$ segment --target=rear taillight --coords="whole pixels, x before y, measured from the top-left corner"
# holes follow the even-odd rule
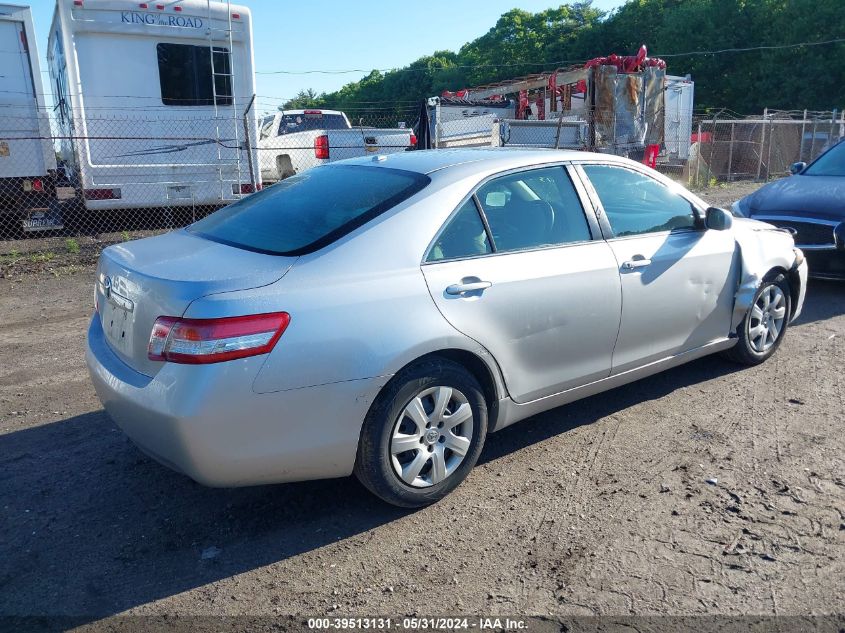
[[[42,179],[37,177],[30,180],[28,179],[22,181],[22,187],[25,192],[44,192],[44,184]]]
[[[121,199],[121,188],[111,188],[109,189],[87,189],[83,190],[84,197],[88,200],[98,200]]]
[[[232,188],[233,194],[249,194],[254,193],[262,189],[262,185],[260,184],[253,185],[252,183],[240,183],[242,184],[233,183]]]
[[[410,138],[410,146],[412,146],[412,147],[417,145],[417,138],[415,134],[411,133]]]
[[[315,159],[329,159],[329,139],[327,135],[321,135],[315,138],[314,143]]]
[[[203,364],[219,362],[269,353],[290,323],[290,315],[285,312],[272,313],[214,319],[185,319],[174,317],[159,317],[153,326],[148,347],[149,360],[188,364]]]

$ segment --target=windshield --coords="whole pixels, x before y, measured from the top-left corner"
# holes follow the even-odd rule
[[[431,181],[427,176],[413,172],[386,168],[350,165],[328,165],[314,168],[280,182],[214,213],[189,226],[188,231],[211,240],[248,250],[277,255],[301,255],[324,247],[388,210],[424,188]]]
[[[325,114],[320,111],[305,111],[304,113],[292,114],[282,114],[278,135],[299,132],[317,130],[330,130],[349,129],[349,126],[342,114]]]
[[[260,139],[264,139],[271,135],[273,123],[275,118],[272,114],[263,118],[261,123],[260,132]]]
[[[845,142],[840,142],[821,156],[801,173],[805,175],[820,176],[845,176]]]

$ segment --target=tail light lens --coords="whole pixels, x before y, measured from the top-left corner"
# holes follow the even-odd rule
[[[329,159],[329,139],[327,135],[321,135],[315,138],[314,143],[315,159]]]
[[[83,190],[84,196],[87,200],[98,200],[121,199],[121,188],[113,188],[111,189],[87,189]]]
[[[269,353],[282,335],[290,322],[290,315],[284,312],[262,314],[214,319],[187,319],[163,316],[157,319],[152,330],[148,347],[148,356],[150,360],[187,364],[206,364],[226,361]]]
[[[415,146],[417,145],[417,138],[415,134],[411,133],[410,138],[410,146],[414,147]]]
[[[262,189],[262,185],[260,184],[253,185],[252,183],[240,183],[242,184],[233,183],[232,188],[233,194],[249,194],[254,193]]]

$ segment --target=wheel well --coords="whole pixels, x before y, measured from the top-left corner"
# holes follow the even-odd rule
[[[460,365],[472,374],[481,386],[488,410],[488,428],[494,431],[498,413],[498,402],[499,398],[495,380],[489,367],[479,356],[469,351],[458,349],[445,349],[430,353],[420,357],[409,363],[403,369],[409,366],[435,357],[444,358]]]
[[[764,281],[768,281],[773,279],[780,275],[784,275],[787,279],[789,283],[791,304],[793,310],[799,298],[801,282],[797,267],[790,271],[788,271],[781,267],[776,267],[767,272],[764,277]]]

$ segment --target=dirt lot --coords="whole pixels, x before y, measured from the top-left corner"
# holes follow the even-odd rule
[[[105,416],[88,381],[83,358],[84,335],[92,307],[92,265],[56,265],[6,269],[0,289],[0,614],[75,614],[91,621],[126,612],[148,614],[271,614],[336,615],[493,613],[556,614],[825,614],[845,611],[845,433],[845,284],[811,283],[804,317],[791,329],[778,355],[762,367],[741,370],[715,356],[536,417],[490,437],[480,463],[463,486],[438,505],[412,513],[390,508],[371,497],[353,479],[235,490],[205,489],[143,457]]]

